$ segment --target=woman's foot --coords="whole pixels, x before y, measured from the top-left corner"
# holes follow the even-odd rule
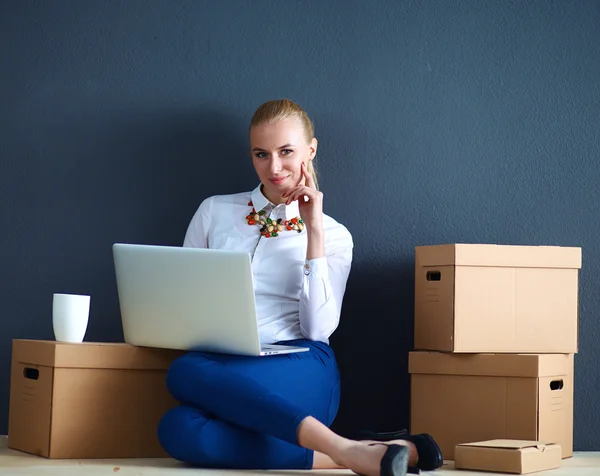
[[[342,466],[351,470],[358,474],[366,476],[404,476],[408,467],[409,453],[406,442],[401,445],[382,443],[359,442],[354,441],[349,444],[347,448],[339,457],[337,463]]]
[[[417,467],[422,470],[429,471],[439,469],[443,464],[443,456],[440,448],[432,436],[427,434],[417,434],[408,436],[401,439],[389,441],[388,444],[408,444],[411,449],[411,459],[409,465]]]
[[[414,443],[410,441],[402,439],[396,440],[389,440],[384,443],[378,440],[361,440],[361,443],[370,444],[388,444],[386,445],[392,444],[406,446],[410,449],[409,463],[408,461],[409,466],[417,466],[419,461],[419,457],[417,449]]]
[[[338,435],[314,417],[308,416],[301,421],[297,430],[297,441],[300,446],[314,450],[313,469],[321,469],[343,467],[365,476],[406,476],[411,452],[409,442],[402,440],[402,445],[381,443],[382,442],[373,443],[351,440]]]

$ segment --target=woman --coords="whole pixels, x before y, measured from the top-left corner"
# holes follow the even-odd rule
[[[344,292],[351,265],[353,244],[351,235],[345,227],[323,213],[323,194],[319,191],[313,161],[318,150],[312,122],[298,105],[288,100],[268,101],[258,108],[251,121],[249,133],[252,161],[261,184],[251,192],[211,197],[203,201],[190,223],[183,246],[243,250],[251,254],[261,343],[305,346],[311,348],[308,352],[262,357],[248,357],[197,352],[188,353],[173,363],[167,375],[167,387],[181,405],[166,414],[159,425],[159,438],[166,451],[176,459],[202,467],[252,469],[322,469],[345,468],[370,476],[406,474],[407,464],[416,464],[419,459],[418,450],[431,452],[431,442],[423,436],[385,443],[352,441],[337,435],[328,428],[338,412],[340,388],[337,364],[328,339],[338,326]],[[420,455],[420,467],[439,466],[442,462]]]

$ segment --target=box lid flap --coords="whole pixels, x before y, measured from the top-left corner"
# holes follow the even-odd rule
[[[539,441],[525,440],[496,439],[492,440],[460,444],[457,446],[479,447],[503,449],[514,449],[536,448],[543,451],[548,445],[556,445],[556,443],[542,442]]]
[[[445,266],[449,265],[466,266],[511,267],[559,268],[580,269],[582,264],[582,249],[578,247],[540,246],[501,245],[493,244],[469,244],[460,243],[452,244],[425,246],[417,246],[415,249],[418,266]]]
[[[13,344],[13,354],[15,359],[22,363],[60,368],[88,368],[123,369],[166,370],[173,360],[185,352],[180,351],[132,346],[124,343],[95,343],[91,342],[75,343],[64,343],[53,341],[14,339]]]
[[[411,351],[409,355],[409,374],[426,374],[476,376],[529,377],[546,377],[567,375],[571,373],[573,354],[475,354],[461,354],[440,352],[418,351]]]

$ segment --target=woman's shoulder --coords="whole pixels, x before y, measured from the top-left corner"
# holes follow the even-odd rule
[[[247,191],[245,192],[227,194],[218,194],[209,196],[202,200],[199,206],[199,209],[211,210],[213,212],[228,208],[233,208],[242,206],[247,207],[251,197],[251,191]]]

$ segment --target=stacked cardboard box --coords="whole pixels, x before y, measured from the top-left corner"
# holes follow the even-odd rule
[[[446,459],[453,460],[456,445],[487,440],[510,439],[560,444],[563,458],[572,456],[573,416],[574,355],[577,351],[578,291],[578,276],[581,265],[581,249],[568,247],[517,246],[453,244],[417,247],[415,261],[415,351],[409,354],[409,371],[411,375],[411,433],[429,433],[437,439]]]

